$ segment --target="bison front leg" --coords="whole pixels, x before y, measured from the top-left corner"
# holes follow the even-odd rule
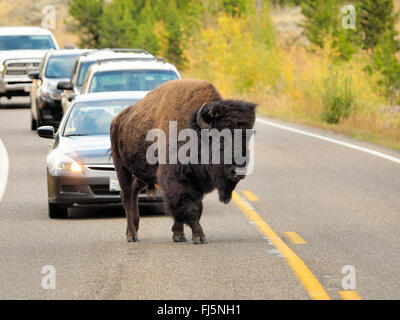
[[[178,221],[175,218],[174,224],[171,229],[173,233],[173,234],[172,238],[174,242],[186,242],[187,240],[184,233],[184,225],[183,223]]]
[[[207,241],[202,228],[199,221],[202,213],[202,204],[201,200],[195,199],[190,200],[186,197],[182,195],[179,207],[174,208],[173,212],[174,214],[175,221],[174,225],[172,229],[174,233],[173,238],[175,242],[176,236],[180,239],[184,238],[183,229],[183,224],[185,223],[189,225],[192,230],[192,240],[194,244],[206,244]],[[181,221],[183,222],[176,222]]]
[[[188,223],[192,230],[192,240],[194,244],[206,244],[207,242],[207,240],[203,232],[202,226],[200,225],[199,221],[192,221]]]
[[[167,204],[167,206],[171,212],[174,218],[174,224],[172,228],[173,234],[173,240],[176,242],[186,241],[183,231],[183,225],[188,224],[192,230],[192,240],[194,244],[205,244],[207,241],[199,221],[202,213],[202,202],[200,199],[204,196],[193,190],[187,186],[172,187],[169,184],[169,188],[164,188],[164,192]]]

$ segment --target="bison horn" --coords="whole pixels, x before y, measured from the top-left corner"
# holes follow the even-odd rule
[[[198,111],[197,114],[196,121],[198,125],[201,129],[211,129],[211,125],[204,120],[201,115],[201,112],[203,108],[206,104],[205,102]]]

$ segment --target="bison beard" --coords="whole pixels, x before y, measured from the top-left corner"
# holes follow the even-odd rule
[[[172,229],[174,242],[186,241],[184,233],[184,224],[191,226],[193,243],[207,243],[206,239],[199,221],[202,213],[202,200],[205,194],[218,189],[220,202],[228,203],[237,184],[245,176],[236,176],[234,170],[237,164],[179,164],[150,164],[146,159],[146,152],[151,143],[145,139],[148,131],[154,128],[159,128],[166,133],[168,142],[169,121],[176,121],[178,132],[183,129],[190,128],[197,131],[199,138],[201,129],[233,130],[238,129],[244,130],[253,128],[255,117],[255,104],[242,101],[228,100],[223,100],[214,86],[207,81],[191,80],[177,80],[164,83],[136,104],[125,109],[112,120],[110,131],[112,154],[115,167],[121,188],[121,196],[127,219],[127,225],[126,236],[128,241],[138,241],[137,233],[139,226],[138,193],[146,187],[152,189],[156,182],[161,186],[167,212],[173,216],[174,222]],[[247,152],[247,142],[245,146]]]

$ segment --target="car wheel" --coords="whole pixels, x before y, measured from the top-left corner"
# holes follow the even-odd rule
[[[58,206],[58,205],[51,203],[49,203],[48,206],[48,213],[50,218],[52,219],[56,219],[67,218],[68,216],[68,208]]]
[[[31,130],[37,130],[38,126],[38,124],[37,120],[34,119],[31,113]]]

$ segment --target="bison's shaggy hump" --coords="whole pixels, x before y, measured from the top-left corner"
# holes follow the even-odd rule
[[[206,81],[185,79],[183,80],[175,80],[166,82],[148,94],[145,98],[123,112],[116,120],[118,120],[136,124],[140,130],[148,131],[153,128],[160,128],[166,132],[168,129],[168,122],[174,120],[178,122],[178,131],[186,127],[189,124],[185,122],[195,110],[199,109],[203,103],[221,100],[219,93],[213,85]]]
[[[223,100],[214,86],[207,81],[193,80],[177,80],[164,83],[136,104],[127,108],[114,118],[111,124],[110,133],[112,152],[115,167],[121,187],[121,197],[127,217],[127,241],[136,241],[139,224],[139,215],[137,199],[138,193],[147,185],[153,186],[156,182],[162,187],[167,210],[173,215],[175,221],[172,229],[174,241],[186,241],[183,231],[183,223],[188,224],[192,229],[194,243],[201,243],[206,242],[199,220],[202,212],[202,199],[205,193],[218,189],[221,202],[228,202],[236,185],[243,176],[238,177],[234,174],[235,164],[186,164],[150,164],[146,159],[146,151],[153,141],[146,141],[146,135],[152,129],[162,129],[166,135],[168,144],[169,121],[176,121],[178,131],[187,128],[195,129],[200,135],[200,129],[209,128],[232,130],[237,129],[252,129],[255,119],[255,105],[244,101],[228,100]]]

